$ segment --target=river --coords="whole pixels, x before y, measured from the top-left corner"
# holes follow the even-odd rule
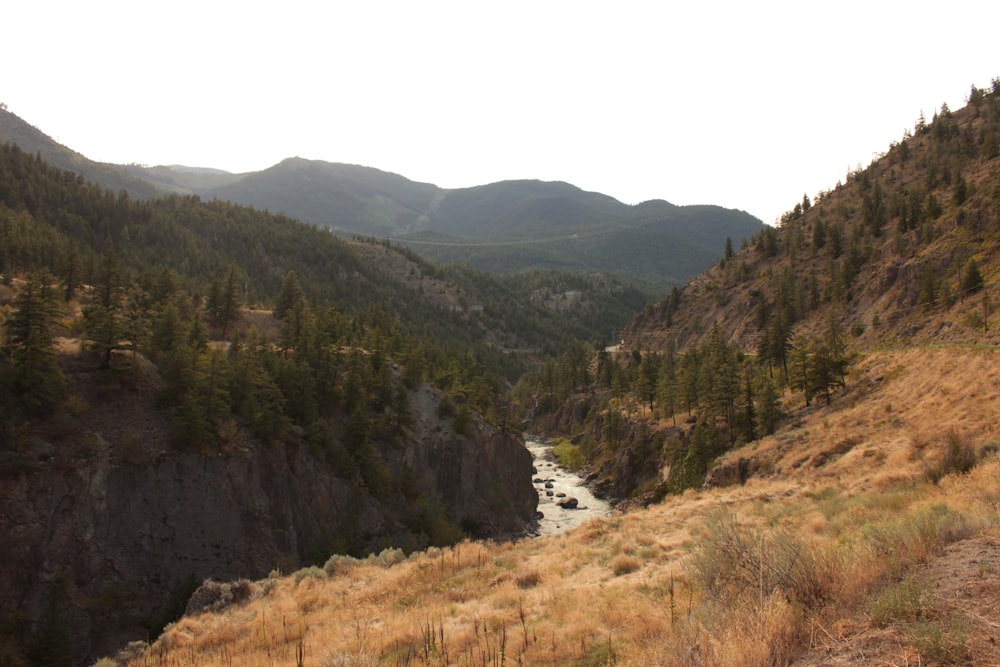
[[[611,515],[612,509],[609,503],[594,496],[581,478],[573,472],[560,467],[551,452],[552,445],[534,440],[526,440],[526,446],[532,454],[534,460],[533,464],[537,472],[532,479],[539,495],[538,510],[543,516],[537,521],[537,529],[532,533],[540,536],[557,535],[577,526],[594,517],[603,517]],[[561,507],[556,503],[567,498],[577,498],[577,506],[574,510]]]

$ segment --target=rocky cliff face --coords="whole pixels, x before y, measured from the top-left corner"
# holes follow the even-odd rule
[[[419,545],[413,526],[402,520],[408,500],[397,491],[379,498],[296,444],[265,447],[246,439],[221,453],[185,452],[157,444],[157,424],[146,423],[141,441],[125,439],[112,422],[82,419],[78,432],[38,439],[28,451],[7,455],[0,465],[0,618],[35,642],[35,653],[58,649],[79,663],[107,653],[162,623],[170,605],[182,611],[185,597],[201,579],[261,578],[274,568],[290,571],[345,546]],[[415,424],[402,442],[376,446],[394,480],[406,476],[414,494],[433,499],[451,523],[489,536],[520,530],[531,519],[538,499],[531,483],[531,458],[523,443],[476,418],[458,434],[450,419],[439,417],[440,393],[424,385],[410,396]],[[155,409],[132,418],[155,420]]]
[[[615,440],[609,440],[605,434],[605,416],[599,408],[603,398],[593,393],[575,395],[567,400],[553,413],[535,420],[531,425],[531,430],[552,438],[566,437],[586,451],[589,484],[594,492],[601,497],[620,503],[635,496],[642,489],[651,489],[665,480],[670,472],[663,446],[666,437],[677,437],[679,431],[672,429],[665,433],[656,423],[635,419],[621,423]]]

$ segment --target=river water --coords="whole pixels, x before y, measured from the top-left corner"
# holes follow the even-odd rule
[[[609,503],[594,496],[578,475],[559,466],[556,459],[551,453],[552,445],[528,439],[525,444],[533,456],[536,473],[532,477],[536,490],[539,494],[538,511],[543,515],[537,522],[537,528],[533,533],[540,536],[557,535],[581,524],[592,518],[608,516],[613,512]],[[577,499],[577,509],[568,509],[558,506],[556,503],[570,497]]]

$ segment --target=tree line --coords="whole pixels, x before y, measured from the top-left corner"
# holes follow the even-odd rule
[[[652,419],[661,423],[661,431],[670,432],[665,450],[671,470],[670,490],[679,491],[702,483],[710,461],[728,449],[773,433],[782,418],[781,395],[789,391],[796,392],[807,407],[818,399],[830,404],[835,391],[845,386],[851,356],[839,318],[831,314],[821,336],[795,335],[788,323],[771,324],[759,340],[759,347],[749,354],[737,348],[716,323],[703,343],[680,353],[671,338],[660,351],[633,351],[622,353],[580,346],[525,375],[511,393],[517,405],[537,418],[558,411],[573,395],[586,394],[599,398],[588,417],[601,423],[600,438],[605,450],[616,450],[628,422]]]

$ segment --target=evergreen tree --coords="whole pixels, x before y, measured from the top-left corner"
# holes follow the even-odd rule
[[[238,317],[242,302],[240,280],[235,265],[231,264],[224,279],[217,274],[211,283],[206,306],[213,324],[221,330],[221,335],[224,339],[228,334],[229,327]]]
[[[703,387],[698,390],[706,404],[707,409],[704,414],[703,420],[713,417],[722,417],[731,430],[734,421],[736,400],[739,394],[738,366],[734,349],[727,341],[721,327],[717,322],[709,333],[708,348],[703,369]]]
[[[138,286],[134,285],[127,288],[124,295],[121,339],[122,337],[122,348],[131,352],[131,363],[133,371],[138,372],[138,356],[139,350],[145,348],[150,339],[152,331],[150,305],[148,294]]]
[[[814,250],[820,250],[826,245],[827,237],[826,229],[822,217],[817,217],[813,230],[813,234],[812,243]]]
[[[51,285],[52,277],[43,272],[28,276],[23,287],[13,302],[13,312],[7,324],[5,346],[10,358],[11,370],[5,381],[11,393],[25,413],[33,416],[49,413],[59,404],[66,392],[66,381],[56,355],[51,330],[60,315],[57,298]]]
[[[778,393],[773,380],[768,373],[760,378],[761,385],[758,394],[758,406],[759,424],[761,431],[764,435],[771,435],[776,429],[781,416]]]
[[[794,390],[802,390],[806,407],[811,406],[815,386],[811,373],[812,369],[810,359],[812,353],[808,341],[800,337],[792,350],[789,361],[791,366],[789,378],[789,386]]]
[[[121,308],[124,296],[124,281],[121,268],[116,254],[111,249],[102,258],[90,303],[84,310],[86,329],[85,333],[90,349],[98,355],[101,369],[110,368],[113,351],[121,348],[121,337],[123,333],[123,324]]]
[[[921,276],[919,290],[919,303],[923,306],[924,310],[931,310],[937,305],[938,299],[938,281],[935,269],[932,265],[928,265],[921,271]]]
[[[973,294],[977,292],[982,288],[984,281],[977,264],[974,260],[970,260],[966,265],[961,282],[961,290],[963,295],[968,294]]]
[[[67,249],[64,264],[64,277],[63,281],[65,301],[70,302],[75,296],[76,290],[80,285],[80,276],[82,269],[78,246],[74,243],[70,243]]]
[[[646,353],[642,357],[636,377],[636,385],[635,390],[642,402],[648,404],[649,409],[652,411],[655,397],[660,363],[657,355],[650,353]]]
[[[305,296],[295,271],[290,271],[286,274],[282,283],[280,292],[275,303],[274,312],[275,317],[281,319],[285,319],[298,302],[305,300]]]
[[[846,376],[849,363],[849,357],[847,341],[843,326],[841,313],[834,311],[829,314],[826,321],[822,347],[824,359],[824,363],[828,364],[831,386],[835,385],[846,387]]]
[[[607,443],[612,451],[617,449],[624,434],[625,424],[625,420],[620,411],[613,407],[611,407],[604,412],[604,418],[601,432],[602,442]]]
[[[754,389],[753,366],[747,365],[743,379],[743,394],[737,420],[740,434],[745,442],[750,442],[758,438],[758,418],[754,402]]]
[[[676,357],[673,350],[673,343],[671,339],[666,346],[666,350],[662,357],[662,361],[656,385],[656,397],[662,413],[669,416],[676,427],[677,388],[676,384],[677,380]]]

